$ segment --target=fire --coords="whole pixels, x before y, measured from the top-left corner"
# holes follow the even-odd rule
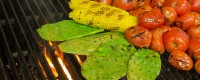
[[[66,74],[68,78],[68,80],[73,80],[69,72],[65,66],[61,58],[57,58],[61,66],[64,71],[65,75]]]
[[[81,66],[82,62],[82,61],[78,55],[75,55],[75,56]]]
[[[62,53],[63,54],[61,51],[55,50],[54,53],[57,57],[57,59],[63,70],[68,79],[69,80],[73,80],[67,68],[64,64],[63,59],[62,61],[63,57]],[[58,74],[53,64],[50,59],[47,55],[46,50],[44,51],[45,57],[49,65],[50,66],[53,73],[55,77],[58,77]],[[54,46],[52,42],[50,41],[48,41],[48,42],[50,46]]]
[[[53,73],[55,77],[58,77],[58,74],[52,62],[49,57],[48,57],[46,52],[46,48],[44,48],[44,54],[47,61],[49,65],[50,66]]]

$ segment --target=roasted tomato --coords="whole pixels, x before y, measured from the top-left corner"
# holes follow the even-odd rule
[[[200,59],[200,39],[190,39],[189,43],[188,52],[190,56],[195,58],[196,59]]]
[[[163,40],[163,32],[159,27],[151,30],[152,34],[152,40],[150,45],[150,49],[151,49],[161,54],[164,53],[165,50]]]
[[[112,6],[113,6],[126,10],[130,10],[134,8],[135,8],[137,1],[138,0],[113,0],[113,2]]]
[[[140,8],[133,9],[129,11],[129,14],[135,16],[139,16],[137,15],[145,11],[151,11],[151,9],[152,9],[150,5],[146,5],[139,7]]]
[[[200,0],[189,0],[191,7],[192,12],[193,11],[197,11],[200,10]]]
[[[188,71],[192,69],[193,67],[193,62],[191,58],[184,52],[180,50],[173,50],[170,54],[169,59],[168,60],[171,65],[176,68],[181,70],[185,70]]]
[[[165,6],[170,6],[174,8],[177,13],[177,15],[181,15],[191,12],[191,7],[190,3],[186,0],[165,0],[164,5]]]
[[[154,7],[152,8],[156,7],[161,8],[163,5],[165,0],[152,0],[151,3],[151,7]]]
[[[194,67],[197,73],[200,74],[200,59],[196,61]]]
[[[170,25],[175,22],[176,18],[177,18],[177,14],[173,7],[163,7],[162,10],[162,14],[164,15],[165,19],[165,25]]]
[[[172,27],[169,25],[161,25],[163,26],[159,27],[162,31],[164,33],[170,29]]]
[[[145,11],[139,14],[138,17],[138,25],[141,26],[142,26],[148,29],[153,29],[157,27],[162,26],[164,24],[165,20],[164,16],[161,14],[161,10],[157,8],[154,8],[150,11]]]
[[[150,5],[151,1],[152,0],[137,0],[136,7],[136,8],[146,5]]]
[[[163,39],[164,37],[164,43],[166,51],[170,53],[171,52],[174,50],[180,50],[185,52],[187,50],[189,42],[189,36],[181,29],[177,27],[173,27],[166,32],[165,33]]]
[[[132,27],[128,28],[125,32],[125,38],[131,43],[135,46],[140,48],[145,47],[147,47],[148,48],[151,42],[152,37],[152,33],[147,29],[141,26],[137,26],[139,27]]]
[[[104,4],[111,5],[112,4],[112,0],[96,0],[99,2]]]
[[[189,38],[196,38],[200,39],[200,26],[193,26],[191,27],[187,30],[187,34],[191,37]]]
[[[194,27],[195,26],[199,26],[200,24],[200,14],[196,12],[192,12],[190,13],[195,19]]]
[[[186,30],[190,28],[192,26],[194,26],[195,21],[195,17],[189,13],[187,13],[179,17],[177,17],[176,22],[176,26],[180,27],[181,29]]]

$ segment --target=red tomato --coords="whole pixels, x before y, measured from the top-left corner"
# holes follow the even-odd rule
[[[146,5],[150,5],[151,1],[152,0],[137,0],[136,7],[136,8]]]
[[[200,74],[200,59],[196,61],[194,67],[198,74]]]
[[[200,24],[200,14],[196,12],[192,12],[190,13],[195,19],[194,27],[195,26],[199,26]]]
[[[161,14],[161,10],[157,8],[154,8],[150,11],[145,11],[139,14],[138,17],[138,25],[141,26],[142,26],[148,29],[153,29],[157,27],[162,26],[164,24],[165,20],[164,16]]]
[[[173,27],[166,32],[165,33],[163,39],[164,37],[164,43],[166,51],[170,53],[171,52],[174,50],[180,50],[185,52],[187,50],[189,41],[189,36],[181,29],[177,27]]]
[[[99,2],[104,4],[111,5],[112,4],[112,0],[96,0]]]
[[[189,0],[191,7],[192,12],[193,11],[197,11],[200,10],[200,0]]]
[[[164,33],[170,29],[172,27],[169,25],[161,25],[163,26],[159,27],[162,31]]]
[[[191,12],[191,7],[190,3],[186,0],[165,0],[164,5],[165,6],[170,6],[174,8],[177,13],[177,15],[181,15]]]
[[[151,3],[151,7],[157,7],[161,8],[163,6],[164,2],[164,0],[152,0]]]
[[[180,50],[175,50],[171,52],[168,60],[171,65],[178,69],[183,70],[189,71],[190,70],[193,68],[193,62],[191,58],[184,52]]]
[[[200,39],[200,26],[193,26],[191,27],[187,30],[187,34],[191,37],[189,38],[196,38]]]
[[[151,42],[152,37],[152,33],[147,29],[143,27],[139,26],[137,27],[131,27],[125,31],[125,38],[131,43],[135,46],[140,48],[145,47],[147,47],[148,48]]]
[[[176,21],[176,25],[182,29],[185,30],[189,29],[191,26],[194,26],[195,20],[194,16],[189,13],[187,13],[179,17],[177,17]]]
[[[163,32],[159,27],[151,30],[152,34],[152,40],[150,45],[150,49],[151,49],[161,54],[163,54],[165,50],[163,40]],[[158,48],[158,46],[159,46],[159,47]]]
[[[175,22],[176,18],[177,18],[177,14],[173,7],[163,7],[162,10],[162,14],[164,15],[165,19],[165,23],[166,25],[170,25]]]
[[[190,39],[189,43],[188,52],[190,56],[195,58],[196,59],[200,59],[200,39]]]
[[[129,11],[129,14],[134,16],[138,16],[139,13],[146,11],[151,11],[151,9],[152,9],[150,5],[145,5],[140,7]]]
[[[119,8],[126,10],[130,10],[134,8],[135,8],[137,0],[113,0],[113,4],[112,5]]]

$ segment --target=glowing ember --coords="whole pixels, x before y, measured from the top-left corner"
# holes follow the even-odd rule
[[[62,58],[57,58],[62,68],[63,69],[65,74],[67,75],[68,79],[69,80],[73,80],[69,72],[65,66],[62,60],[60,59]]]
[[[75,55],[75,56],[81,66],[82,62],[79,56],[77,55]]]

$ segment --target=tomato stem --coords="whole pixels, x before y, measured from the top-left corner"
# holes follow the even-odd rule
[[[179,45],[176,43],[173,44],[175,48],[176,47]]]

